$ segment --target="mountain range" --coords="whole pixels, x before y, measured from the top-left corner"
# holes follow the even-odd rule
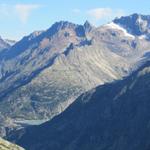
[[[150,17],[138,14],[134,14],[129,16],[114,19],[113,21],[105,25],[98,27],[93,26],[87,20],[84,25],[79,25],[65,21],[56,22],[48,29],[44,31],[36,31],[27,36],[24,37],[13,45],[4,46],[0,51],[0,120],[0,133],[2,137],[8,134],[12,129],[26,127],[24,126],[35,124],[40,124],[50,119],[64,111],[79,95],[99,85],[121,79],[130,74],[149,59],[149,54],[150,46],[149,37]]]
[[[150,109],[149,111],[150,103],[150,62],[149,61],[128,77],[122,80],[99,86],[83,94],[76,99],[74,103],[69,106],[65,111],[50,121],[38,126],[32,126],[22,130],[19,130],[11,135],[9,140],[15,141],[18,144],[29,150],[37,150],[41,149],[46,150],[92,150],[150,150]]]

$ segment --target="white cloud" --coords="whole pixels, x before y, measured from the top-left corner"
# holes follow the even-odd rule
[[[0,4],[0,18],[8,17],[13,18],[20,18],[18,19],[22,22],[21,23],[25,24],[28,20],[28,19],[30,16],[33,10],[38,9],[40,6],[41,8],[41,5],[35,4],[17,4],[13,5],[5,4]]]
[[[95,8],[97,9],[92,9],[88,11],[88,15],[91,17],[96,18],[94,19],[99,20],[105,17],[109,17],[112,13],[112,10],[109,8]]]
[[[101,20],[108,20],[112,19],[116,17],[120,17],[120,16],[124,15],[124,11],[120,9],[112,10],[114,9],[108,8],[94,8],[96,9],[91,9],[87,11],[87,15],[91,18],[89,19],[96,23],[97,22]]]
[[[40,5],[34,4],[16,4],[15,6],[15,10],[18,16],[22,23],[26,23],[29,17],[31,12],[36,9],[40,7]]]

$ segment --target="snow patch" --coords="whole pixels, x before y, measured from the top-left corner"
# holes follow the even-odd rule
[[[137,21],[139,24],[143,23],[143,21],[140,15],[137,20]]]
[[[142,40],[142,39],[146,39],[146,35],[142,35],[138,37],[138,38]]]
[[[45,119],[41,120],[19,120],[13,121],[17,124],[28,125],[39,125],[46,122],[47,120],[48,122],[48,119]]]
[[[126,36],[134,39],[136,37],[134,36],[133,35],[128,33],[124,28],[118,25],[113,22],[110,23],[105,25],[105,27],[112,28],[112,29],[121,30],[124,34]]]

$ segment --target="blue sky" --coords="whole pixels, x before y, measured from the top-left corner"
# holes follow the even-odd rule
[[[106,23],[110,21],[114,18],[124,15],[128,15],[133,13],[150,14],[150,0],[0,0],[0,35],[4,38],[6,38],[18,40],[24,36],[36,30],[44,30],[50,27],[55,21],[65,20],[80,24],[82,24],[87,20],[96,25],[100,25]]]

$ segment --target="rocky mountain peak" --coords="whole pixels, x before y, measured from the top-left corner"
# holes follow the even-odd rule
[[[51,35],[52,35],[56,33],[61,30],[66,29],[64,28],[69,28],[69,29],[77,27],[76,26],[76,25],[67,21],[60,21],[55,23],[48,29],[48,33]]]
[[[92,30],[93,26],[87,19],[86,22],[84,24],[85,31],[88,32]]]
[[[56,27],[60,29],[69,28],[73,28],[77,26],[76,24],[66,21],[60,21],[58,22],[57,22],[53,25]]]
[[[147,35],[150,33],[150,16],[148,15],[143,15],[135,13],[136,14],[132,14],[132,15],[119,18],[114,19],[113,22],[123,27],[130,33],[136,36]]]
[[[52,36],[62,30],[70,30],[71,32],[71,30],[76,32],[76,34],[78,37],[82,37],[86,35],[85,34],[84,26],[76,24],[66,21],[61,21],[54,23],[47,31],[48,35],[51,36]]]

